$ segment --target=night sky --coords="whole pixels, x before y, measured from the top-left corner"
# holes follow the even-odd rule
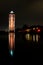
[[[16,25],[17,23],[18,25],[16,26],[21,27],[25,24],[32,25],[36,24],[37,25],[38,24],[43,25],[43,1],[41,0],[29,0],[31,1],[27,0],[17,0],[17,1],[16,5],[17,3],[16,7],[17,19]]]
[[[41,0],[29,0],[31,1],[27,0],[0,0],[0,28],[7,28],[8,26],[8,19],[9,13],[12,9],[15,13],[16,15],[16,27],[21,27],[25,24],[33,25],[32,24],[34,25],[35,24],[39,24],[43,25],[43,1]]]

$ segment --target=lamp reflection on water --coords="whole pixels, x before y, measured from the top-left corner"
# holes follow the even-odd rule
[[[40,37],[37,33],[36,35],[33,35],[33,42],[38,42]]]
[[[32,35],[28,33],[28,34],[25,35],[26,40],[30,40],[34,42],[38,42],[40,37],[38,34],[32,34]]]
[[[38,35],[36,35],[36,40],[38,43]]]
[[[26,34],[25,36],[26,40],[32,40],[32,36],[30,34]]]
[[[35,43],[35,35],[33,35],[33,40]]]

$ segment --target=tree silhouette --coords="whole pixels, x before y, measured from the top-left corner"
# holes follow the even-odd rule
[[[23,29],[27,28],[28,26],[25,24],[24,23]]]

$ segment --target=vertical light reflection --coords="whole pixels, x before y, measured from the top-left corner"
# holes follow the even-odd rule
[[[25,35],[26,40],[29,40],[30,42],[30,40],[34,42],[38,42],[40,38],[41,37],[37,34],[32,34],[34,35],[28,34]]]
[[[33,40],[35,43],[35,35],[33,35]]]
[[[11,49],[15,48],[15,34],[13,33],[9,33],[9,48]]]
[[[26,35],[26,39],[29,40],[29,36],[31,35],[27,34]]]
[[[33,42],[38,42],[39,40],[39,35],[37,34],[35,35],[33,35]]]
[[[36,35],[36,42],[38,42],[38,35]]]
[[[30,34],[26,34],[25,36],[26,40],[32,40],[32,36]]]

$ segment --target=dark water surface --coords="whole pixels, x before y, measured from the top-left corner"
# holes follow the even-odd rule
[[[6,64],[6,63],[10,64],[9,63],[12,65],[15,64],[15,61],[19,63],[22,62],[20,63],[24,62],[25,64],[26,60],[29,64],[39,64],[43,62],[43,33],[41,34],[35,34],[31,33],[33,34],[25,33],[17,33],[15,37],[15,52],[13,53],[15,53],[13,57],[9,54],[9,48],[8,37],[8,33],[0,33],[0,64],[2,62]]]
[[[39,64],[43,62],[43,33],[41,34],[35,34],[31,33],[33,34],[25,33],[27,34],[23,33],[20,33],[16,34],[16,48],[17,58],[20,58],[18,60],[22,62],[23,61],[25,63],[27,60],[29,64]],[[21,58],[22,60],[22,61],[20,60]]]

